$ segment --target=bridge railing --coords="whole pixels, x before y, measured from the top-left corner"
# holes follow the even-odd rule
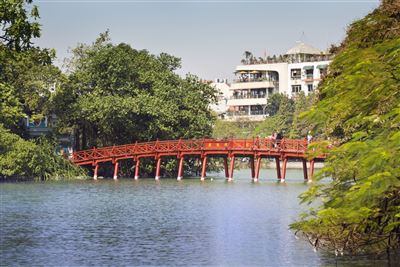
[[[279,153],[279,152],[296,153],[300,154],[306,152],[308,144],[306,140],[300,139],[288,139],[276,140],[269,138],[254,138],[252,139],[225,139],[221,140],[211,139],[203,139],[159,141],[147,142],[139,143],[92,149],[74,152],[72,155],[72,161],[77,162],[88,161],[122,157],[126,157],[134,155],[139,155],[157,153],[197,152],[202,151],[267,151]]]

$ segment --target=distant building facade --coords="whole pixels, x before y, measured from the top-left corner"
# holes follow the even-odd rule
[[[253,64],[241,65],[236,67],[235,74],[236,78],[230,86],[227,103],[226,119],[230,120],[245,119],[258,121],[264,119],[267,115],[265,109],[268,99],[272,94],[279,93],[283,93],[291,97],[298,93],[303,92],[307,95],[315,90],[323,77],[327,73],[327,69],[330,62],[331,56],[309,45],[299,42],[295,46],[287,51],[285,55]]]
[[[232,92],[230,89],[230,85],[227,80],[228,79],[216,79],[215,81],[210,83],[210,86],[214,87],[217,91],[217,103],[211,105],[210,107],[218,116],[219,117],[223,119],[226,117],[228,108],[227,104],[229,99]]]

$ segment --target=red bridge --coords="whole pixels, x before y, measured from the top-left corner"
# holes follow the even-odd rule
[[[130,159],[134,161],[135,165],[135,179],[139,178],[140,159],[148,157],[155,158],[156,162],[156,180],[160,179],[160,169],[162,158],[174,156],[179,160],[178,175],[177,180],[183,179],[183,165],[185,157],[200,157],[202,162],[201,180],[205,179],[206,173],[207,159],[210,157],[222,157],[224,160],[225,175],[229,182],[233,179],[235,157],[250,157],[251,175],[253,180],[258,182],[261,163],[261,158],[270,158],[275,159],[276,164],[277,178],[282,181],[285,181],[287,163],[290,158],[302,160],[304,179],[308,181],[307,160],[307,151],[308,145],[306,140],[300,140],[284,139],[277,141],[268,138],[262,139],[255,139],[240,139],[218,140],[209,139],[193,140],[157,141],[99,148],[74,152],[71,159],[76,165],[89,165],[94,166],[94,179],[97,179],[99,164],[103,162],[112,162],[114,165],[114,179],[117,179],[118,175],[119,161]],[[326,155],[321,155],[310,160],[310,177],[314,172],[314,163],[316,159],[323,160]],[[283,161],[282,170],[281,169],[281,161]],[[230,160],[228,169],[228,157]]]

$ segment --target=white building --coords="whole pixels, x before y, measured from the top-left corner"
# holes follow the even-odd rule
[[[257,64],[241,65],[236,67],[236,78],[230,87],[231,93],[227,102],[228,110],[227,115],[229,120],[236,120],[242,118],[252,120],[261,120],[266,117],[265,109],[269,96],[275,93],[283,93],[291,97],[297,93],[303,91],[306,95],[315,90],[322,77],[326,74],[328,65],[330,62],[330,55],[325,54],[321,51],[306,44],[299,42],[292,48],[287,51],[285,55],[281,56],[277,59],[266,60]]]
[[[231,96],[232,92],[230,89],[230,85],[228,84],[227,79],[216,79],[215,82],[210,83],[210,86],[214,87],[217,91],[218,95],[217,96],[217,103],[210,106],[211,109],[215,112],[216,112],[219,117],[224,118],[225,118],[228,107],[227,104],[228,100]]]

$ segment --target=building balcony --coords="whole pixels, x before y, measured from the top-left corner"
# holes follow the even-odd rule
[[[273,82],[274,80],[270,79],[272,78],[266,77],[255,77],[257,78],[249,77],[243,77],[235,79],[232,81],[235,83],[241,83],[252,82],[256,82],[269,81]]]
[[[279,82],[275,81],[264,80],[262,81],[250,81],[246,82],[232,83],[230,88],[231,90],[240,89],[249,89],[268,88],[279,88]]]
[[[253,99],[266,98],[267,95],[265,94],[251,95],[253,94],[248,94],[246,95],[234,95],[229,98],[230,100],[241,99]]]

